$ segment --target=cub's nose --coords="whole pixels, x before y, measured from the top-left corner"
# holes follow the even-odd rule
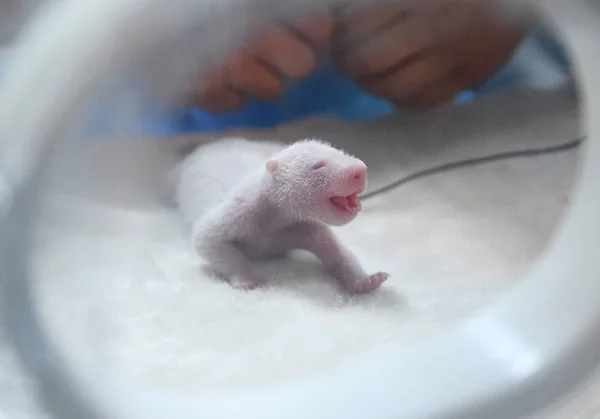
[[[366,166],[362,165],[358,165],[352,167],[347,171],[346,178],[347,183],[353,187],[357,189],[362,189],[366,186],[367,176],[367,170]]]

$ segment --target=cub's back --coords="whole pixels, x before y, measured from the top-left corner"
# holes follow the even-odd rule
[[[244,181],[264,168],[265,163],[272,154],[285,147],[281,143],[252,141],[241,138],[232,138],[216,141],[200,146],[183,160],[175,170],[176,193],[175,200],[184,219],[188,223],[193,223],[208,210],[222,202],[236,187],[242,183],[247,187],[253,187]]]

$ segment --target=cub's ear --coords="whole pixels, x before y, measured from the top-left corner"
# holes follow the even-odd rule
[[[271,173],[274,173],[277,168],[277,161],[274,159],[270,159],[266,162],[265,166],[266,170]]]

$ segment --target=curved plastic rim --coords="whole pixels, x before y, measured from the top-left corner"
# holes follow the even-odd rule
[[[133,387],[89,366],[65,362],[40,327],[28,287],[26,244],[23,239],[35,189],[29,174],[36,174],[39,162],[19,148],[24,145],[41,158],[66,119],[65,110],[76,106],[79,95],[93,87],[95,77],[107,71],[126,49],[111,46],[111,42],[132,34],[151,43],[150,33],[173,30],[180,24],[173,20],[158,29],[150,16],[168,15],[164,0],[79,1],[61,3],[48,17],[33,27],[7,76],[0,98],[0,147],[4,179],[15,198],[9,215],[2,219],[2,280],[7,333],[29,373],[36,379],[47,407],[60,418],[177,418],[344,419],[512,418],[541,409],[555,398],[566,393],[594,367],[600,354],[600,274],[597,268],[597,253],[600,246],[600,188],[596,185],[600,175],[600,88],[595,67],[600,61],[598,13],[582,0],[565,2],[550,0],[539,5],[560,28],[579,67],[579,79],[584,89],[585,120],[589,138],[571,210],[556,233],[554,241],[527,278],[494,305],[448,333],[418,344],[380,351],[343,368],[305,381],[251,393],[191,400]],[[220,1],[181,1],[202,23],[211,19],[200,12]],[[106,58],[91,76],[86,61],[92,57]],[[96,21],[99,28],[89,29],[83,22]],[[247,1],[227,2],[228,10]],[[31,97],[39,98],[32,109]],[[7,238],[22,240],[7,244]],[[26,114],[20,111],[26,106],[31,110]]]

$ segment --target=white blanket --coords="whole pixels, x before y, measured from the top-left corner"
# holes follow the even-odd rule
[[[82,143],[59,156],[40,218],[34,268],[39,284],[36,291],[45,324],[64,352],[164,389],[195,393],[274,383],[325,368],[381,344],[419,338],[442,329],[470,315],[514,283],[542,250],[566,206],[578,159],[576,150],[490,162],[422,177],[365,201],[363,213],[350,225],[336,231],[354,249],[368,270],[387,270],[393,277],[372,295],[352,296],[342,291],[312,257],[300,254],[289,260],[262,264],[269,281],[267,287],[248,293],[237,291],[206,273],[201,260],[193,252],[176,216],[153,196],[159,181],[174,160],[176,148],[187,139]],[[552,92],[520,91],[493,96],[476,103],[445,108],[429,113],[384,118],[370,123],[347,124],[319,118],[283,127],[273,132],[236,133],[250,138],[292,140],[307,136],[321,137],[361,157],[369,165],[369,192],[421,171],[445,164],[507,152],[552,147],[570,142],[579,136],[576,101],[570,89]],[[10,417],[36,417],[16,369],[6,352],[6,367],[10,377],[0,378],[0,417],[4,405]],[[545,417],[576,419],[578,412],[588,419],[593,403],[579,403]]]

